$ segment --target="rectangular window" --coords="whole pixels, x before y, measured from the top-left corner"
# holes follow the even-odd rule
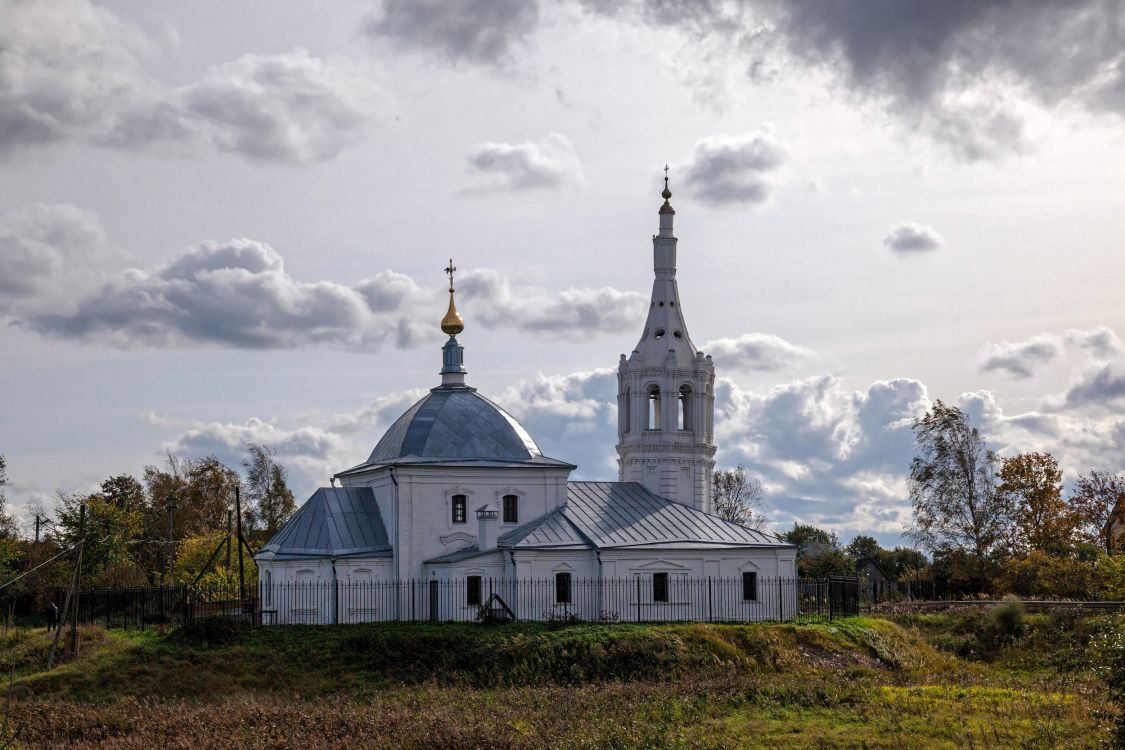
[[[664,572],[653,573],[653,601],[658,602],[669,602],[669,574]]]
[[[503,523],[514,524],[518,523],[518,513],[519,498],[515,495],[505,495],[503,498]]]
[[[467,499],[465,495],[454,495],[452,498],[452,522],[456,524],[462,524],[467,522]]]
[[[757,572],[744,572],[742,575],[742,581],[743,599],[747,601],[757,601]]]
[[[479,606],[482,602],[482,580],[481,576],[467,576],[465,580],[466,582],[466,604],[470,606]]]
[[[567,604],[572,603],[571,578],[571,574],[567,572],[556,573],[555,579],[556,581],[556,603]]]

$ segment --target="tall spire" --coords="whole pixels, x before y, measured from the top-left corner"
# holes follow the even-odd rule
[[[464,320],[456,309],[454,293],[454,273],[456,269],[451,258],[449,264],[444,270],[449,278],[449,304],[446,314],[441,322],[441,330],[450,336],[443,348],[443,366],[440,373],[442,378],[441,387],[445,388],[454,387],[465,387],[465,379],[466,371],[463,365],[463,348],[455,337],[464,330]]]
[[[665,201],[659,209],[660,221],[660,237],[671,237],[673,229],[673,219],[675,212],[669,201],[672,196],[672,193],[669,187],[669,168],[666,163],[664,170],[665,174],[664,181],[664,188],[661,194]]]
[[[451,336],[455,336],[464,330],[464,321],[456,308],[454,296],[454,272],[457,270],[451,258],[448,266],[444,269],[449,278],[449,304],[447,312],[441,323],[441,328],[443,332]]]

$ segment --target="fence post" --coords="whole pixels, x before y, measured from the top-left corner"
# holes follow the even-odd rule
[[[189,624],[188,603],[188,590],[186,584],[182,588],[183,625],[186,626]]]
[[[713,622],[712,579],[709,575],[707,579],[708,607],[708,622]]]

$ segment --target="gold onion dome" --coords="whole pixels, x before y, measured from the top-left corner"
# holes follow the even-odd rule
[[[454,294],[453,275],[457,268],[453,264],[452,259],[450,259],[449,266],[444,270],[449,277],[449,292],[450,296],[448,310],[441,322],[441,330],[448,335],[454,336],[460,333],[464,330],[464,321],[456,308]]]
[[[445,333],[452,336],[459,334],[464,330],[464,321],[462,317],[456,309],[453,291],[451,288],[450,293],[448,310],[441,322],[441,330]]]

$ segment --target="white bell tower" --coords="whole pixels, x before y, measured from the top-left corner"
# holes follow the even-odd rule
[[[707,512],[712,512],[711,488],[715,449],[713,435],[714,397],[714,371],[712,358],[696,350],[690,339],[684,319],[676,279],[677,238],[673,234],[674,210],[669,202],[671,195],[665,166],[664,204],[659,208],[659,233],[653,237],[654,279],[649,314],[640,340],[628,358],[622,353],[618,373],[619,441],[617,445],[620,481],[636,481],[658,495]]]

